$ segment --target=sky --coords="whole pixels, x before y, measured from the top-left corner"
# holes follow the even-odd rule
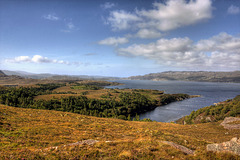
[[[111,0],[9,0],[0,0],[0,70],[25,71],[35,73],[47,73],[71,75],[97,75],[104,76],[125,77],[167,71],[233,71],[240,70],[240,0]]]

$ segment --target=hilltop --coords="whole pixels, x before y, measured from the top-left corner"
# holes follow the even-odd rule
[[[152,80],[157,81],[167,80],[190,81],[209,82],[231,82],[240,83],[240,71],[228,72],[215,72],[197,71],[167,71],[169,72],[153,73],[148,74],[141,76],[133,76],[128,78],[128,79],[133,80]]]
[[[108,118],[100,118],[65,112],[44,110],[18,108],[0,105],[0,131],[1,137],[0,158],[3,159],[239,159],[238,156],[227,153],[218,153],[206,151],[206,144],[226,142],[235,137],[240,135],[240,130],[228,130],[220,126],[220,122],[208,123],[193,125],[182,125],[169,123],[151,122],[137,122]],[[188,148],[188,149],[178,146],[176,148],[169,145],[174,143]],[[195,151],[194,154],[187,152],[179,150],[179,148],[189,151]]]

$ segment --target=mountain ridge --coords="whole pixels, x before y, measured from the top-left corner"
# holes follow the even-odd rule
[[[5,73],[0,70],[0,77],[5,77],[7,75]]]
[[[89,79],[99,79],[103,80],[108,79],[120,79],[116,77],[101,76],[97,76],[81,75],[65,75],[46,73],[33,73],[22,71],[18,71],[2,70],[2,71],[5,75],[12,76],[12,75],[19,76],[24,78],[39,79],[56,80],[72,80]]]
[[[160,81],[169,80],[174,81],[172,80],[181,81],[191,81],[210,82],[229,82],[240,83],[240,71],[226,72],[219,72],[201,71],[165,71],[167,72],[153,73],[152,73],[140,76],[132,76],[127,78],[127,79],[132,80],[147,80]]]

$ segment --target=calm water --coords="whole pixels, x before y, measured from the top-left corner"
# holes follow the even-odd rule
[[[240,95],[240,83],[223,83],[201,82],[194,82],[172,81],[159,81],[137,80],[118,80],[117,82],[126,84],[119,86],[111,86],[106,88],[118,88],[122,89],[122,88],[145,89],[151,89],[162,90],[166,92],[171,94],[176,93],[185,93],[191,95],[201,95],[201,97],[193,98],[178,102],[176,102],[163,106],[158,107],[153,110],[146,113],[140,115],[141,119],[145,118],[149,118],[156,121],[163,122],[167,122],[174,121],[186,115],[189,115],[192,111],[203,107],[213,105],[211,104],[234,98],[235,96]]]

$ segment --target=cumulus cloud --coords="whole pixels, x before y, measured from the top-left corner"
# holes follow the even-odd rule
[[[105,2],[105,3],[101,5],[100,4],[101,8],[105,9],[109,9],[115,6],[115,4],[111,2]]]
[[[240,8],[236,6],[232,5],[228,8],[227,13],[230,14],[239,14],[240,12]]]
[[[170,0],[165,3],[167,4],[159,3],[154,3],[154,9],[152,10],[143,10],[138,12],[139,15],[145,17],[149,19],[149,22],[145,22],[138,24],[143,27],[148,26],[156,27],[158,29],[162,31],[166,31],[189,25],[194,24],[212,17],[211,10],[212,12],[211,1],[209,0],[199,0],[186,2],[185,0]]]
[[[43,18],[48,20],[55,21],[59,20],[60,18],[54,14],[52,13],[53,14],[44,15]]]
[[[111,37],[107,38],[98,42],[98,44],[103,45],[111,45],[116,46],[120,44],[124,44],[129,42],[129,40],[125,37]]]
[[[66,65],[71,64],[67,61],[52,59],[50,59],[46,57],[44,57],[40,55],[34,55],[33,57],[25,56],[19,56],[12,59],[6,59],[5,61],[8,63],[21,63],[25,62],[34,63],[51,63],[64,64],[68,64]]]
[[[221,52],[236,53],[240,54],[240,38],[238,37],[233,37],[233,36],[228,34],[224,32],[221,33],[206,40],[200,40],[196,45],[196,50],[198,51],[213,52],[217,51]]]
[[[20,62],[30,62],[31,60],[29,56],[18,56],[20,57],[16,57],[11,61]]]
[[[110,16],[107,19],[106,24],[110,24],[113,30],[122,30],[131,28],[133,24],[134,24],[139,21],[140,23],[141,19],[141,18],[135,14],[130,13],[123,10],[118,10],[120,11],[114,11],[110,12]]]
[[[112,11],[109,16],[107,20],[111,26],[113,30],[122,30],[131,28],[135,28],[144,29],[149,28],[158,30],[163,31],[167,31],[171,30],[185,26],[195,24],[202,21],[212,18],[212,11],[211,0],[197,0],[193,1],[179,0],[167,0],[166,3],[157,2],[153,3],[153,9],[149,10],[139,10],[141,11],[136,10],[132,13],[127,12],[123,10],[117,11]]]
[[[145,39],[158,38],[162,36],[163,35],[159,32],[155,30],[147,29],[140,29],[136,34],[135,36],[139,38]]]
[[[118,54],[122,56],[140,56],[145,58],[154,60],[161,65],[185,68],[192,67],[190,68],[205,69],[240,69],[240,37],[235,37],[226,33],[221,33],[206,40],[201,40],[195,43],[190,39],[188,37],[182,38],[164,39],[160,39],[153,43],[145,44],[134,44],[128,47],[118,49]]]

